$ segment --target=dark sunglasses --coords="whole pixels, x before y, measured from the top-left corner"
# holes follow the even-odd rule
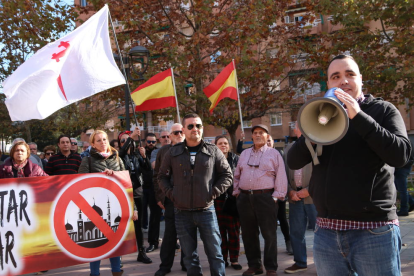
[[[148,140],[146,141],[149,145],[150,143],[155,144],[156,142],[157,141],[152,141]]]
[[[170,137],[167,135],[163,136],[161,136],[161,138],[165,138],[163,139],[168,138]]]
[[[46,155],[53,155],[53,152],[48,152],[46,153],[44,154]]]
[[[77,145],[77,143],[75,142],[70,143],[73,145]]]
[[[175,135],[182,134],[184,133],[181,131],[174,131],[171,133]]]
[[[121,138],[120,143],[125,143],[127,139],[123,138],[125,139],[122,139]]]
[[[254,155],[250,155],[249,159],[248,160],[247,165],[251,167],[258,168],[260,165],[261,158],[263,154],[263,151],[260,157],[259,156],[259,160],[258,164],[252,164],[251,161],[251,157]]]
[[[203,127],[203,125],[201,124],[194,124],[196,125],[192,124],[189,124],[187,127],[188,130],[192,130],[194,127],[197,127],[197,129],[202,129]]]

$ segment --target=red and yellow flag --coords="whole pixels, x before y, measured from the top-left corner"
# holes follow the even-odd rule
[[[135,111],[141,111],[155,110],[169,107],[176,107],[176,103],[173,85],[172,76],[172,71],[173,70],[169,69],[160,73],[159,73],[148,80],[148,81],[141,85],[130,94],[136,106]]]
[[[212,83],[203,90],[205,94],[209,99],[212,103],[209,109],[211,114],[214,109],[221,100],[225,98],[230,98],[236,100],[238,99],[237,92],[236,76],[236,72],[234,62],[232,62],[224,68],[218,76],[214,79]]]

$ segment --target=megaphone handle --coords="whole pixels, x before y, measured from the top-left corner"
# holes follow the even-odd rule
[[[322,148],[323,146],[319,144],[317,144],[316,150],[317,156],[321,156],[322,154]]]
[[[319,152],[316,152],[315,152],[311,143],[310,140],[306,139],[305,138],[305,142],[311,154],[313,161],[313,162],[315,166],[319,164],[320,164],[320,163],[317,156],[318,156],[317,153]],[[320,152],[322,152],[322,145],[320,148]],[[317,151],[318,151],[318,146],[320,145],[317,145]]]

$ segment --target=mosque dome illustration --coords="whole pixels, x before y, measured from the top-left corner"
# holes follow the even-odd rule
[[[98,216],[103,216],[103,212],[101,208],[96,205],[95,206],[95,202],[94,205],[91,207],[100,215]]]
[[[73,230],[73,226],[70,224],[68,223],[65,225],[66,231],[72,231]]]
[[[69,220],[65,225],[66,231],[70,238],[77,244],[83,247],[88,248],[95,248],[99,247],[108,242],[107,238],[99,228],[88,218],[85,220],[81,209],[79,209],[78,214],[78,218],[75,225],[75,230],[73,225],[69,223]],[[92,209],[96,211],[99,216],[102,217],[103,221],[110,227],[113,232],[117,232],[121,219],[119,215],[115,218],[113,226],[111,223],[111,210],[109,198],[108,197],[107,206],[107,213],[105,216],[103,211],[100,207],[95,204],[95,198],[93,201]]]

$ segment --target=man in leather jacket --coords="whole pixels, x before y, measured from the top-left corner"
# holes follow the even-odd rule
[[[220,247],[221,239],[214,207],[214,199],[226,191],[232,183],[233,175],[230,167],[222,152],[213,144],[202,141],[203,126],[200,117],[196,114],[188,114],[183,119],[183,131],[186,138],[183,143],[176,144],[166,153],[159,172],[159,180],[161,189],[174,204],[176,227],[181,246],[185,256],[184,261],[187,271],[187,275],[202,275],[202,269],[198,262],[197,243],[197,229],[199,229],[201,238],[204,244],[204,248],[210,265],[210,276],[225,275],[225,267]]]

